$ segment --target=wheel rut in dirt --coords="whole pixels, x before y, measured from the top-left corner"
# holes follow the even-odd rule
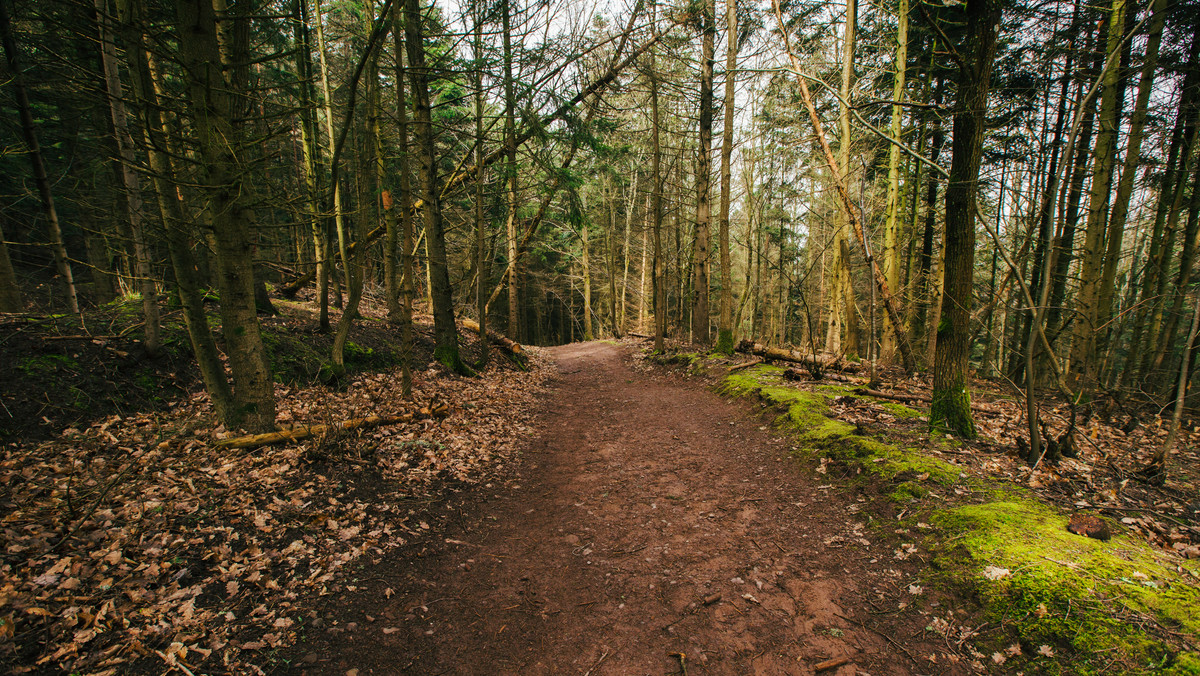
[[[309,673],[505,674],[814,674],[889,674],[911,674],[915,664],[893,628],[874,626],[864,599],[872,583],[866,571],[892,552],[843,544],[862,537],[864,525],[847,516],[848,499],[802,475],[786,457],[790,446],[741,404],[725,401],[698,382],[667,373],[632,369],[626,350],[613,344],[592,342],[552,349],[559,371],[512,485],[470,491],[455,521],[419,555],[392,557],[382,563],[392,595],[372,601],[351,601],[339,624],[308,645],[309,654],[299,666]]]

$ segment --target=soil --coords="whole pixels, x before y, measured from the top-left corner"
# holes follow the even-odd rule
[[[439,506],[429,539],[396,550],[364,571],[347,593],[322,597],[312,608],[314,618],[299,644],[281,656],[280,673],[317,674],[700,674],[864,674],[966,673],[961,665],[928,659],[947,650],[942,638],[926,632],[921,604],[947,613],[946,599],[935,600],[908,586],[923,568],[917,556],[896,560],[890,529],[865,526],[859,496],[841,494],[789,459],[790,445],[743,403],[724,400],[699,381],[658,369],[635,369],[625,347],[595,342],[550,349],[559,370],[520,462],[507,482],[465,489]]]

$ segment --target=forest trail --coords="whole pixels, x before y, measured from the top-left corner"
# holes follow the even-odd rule
[[[723,400],[697,379],[632,368],[626,348],[596,341],[550,349],[559,371],[511,484],[468,489],[442,533],[418,551],[403,548],[366,572],[359,592],[337,600],[336,620],[313,630],[293,673],[355,674],[814,674],[824,661],[847,657],[845,664],[818,672],[842,676],[919,673],[912,656],[929,652],[920,643],[921,628],[878,625],[889,615],[871,611],[866,595],[881,586],[904,588],[890,549],[864,545],[864,526],[850,499],[802,474],[786,457],[790,446],[744,405]]]

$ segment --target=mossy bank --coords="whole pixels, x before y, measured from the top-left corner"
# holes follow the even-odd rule
[[[828,463],[840,464],[846,485],[889,504],[887,513],[897,513],[902,525],[933,524],[924,546],[935,553],[927,581],[977,603],[993,630],[973,639],[979,651],[1004,655],[988,666],[1002,673],[1089,674],[1118,673],[1200,674],[1200,658],[1194,643],[1200,632],[1200,566],[1151,546],[1114,523],[1109,542],[1085,538],[1066,531],[1069,515],[1040,501],[1033,493],[1012,483],[974,473],[934,456],[957,443],[928,431],[918,437],[901,431],[871,432],[835,415],[833,403],[838,396],[852,396],[903,422],[923,420],[920,410],[855,394],[852,388],[835,385],[798,386],[784,382],[781,368],[761,364],[725,376],[718,389],[728,396],[755,398],[774,414],[774,425],[794,438],[797,458],[828,473]],[[1002,652],[1016,644],[1021,653]]]

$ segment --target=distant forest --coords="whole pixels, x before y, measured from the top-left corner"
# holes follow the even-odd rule
[[[180,311],[216,415],[224,422],[259,431],[275,426],[273,382],[258,318],[282,297],[307,299],[319,307],[318,329],[335,334],[329,372],[339,374],[349,330],[364,299],[385,307],[402,340],[410,340],[414,313],[433,315],[437,360],[460,374],[473,371],[459,354],[456,316],[523,343],[547,345],[634,332],[732,351],[739,340],[933,374],[931,425],[971,437],[970,377],[999,378],[1018,393],[1053,395],[1073,405],[1184,407],[1194,371],[1200,222],[1200,8],[1194,0],[1101,3],[980,0],[889,0],[874,4],[745,0],[611,3],[509,0],[424,4],[417,0],[0,0],[4,56],[0,170],[0,312],[72,314],[122,298],[141,303],[145,352],[161,349],[161,313]]]

